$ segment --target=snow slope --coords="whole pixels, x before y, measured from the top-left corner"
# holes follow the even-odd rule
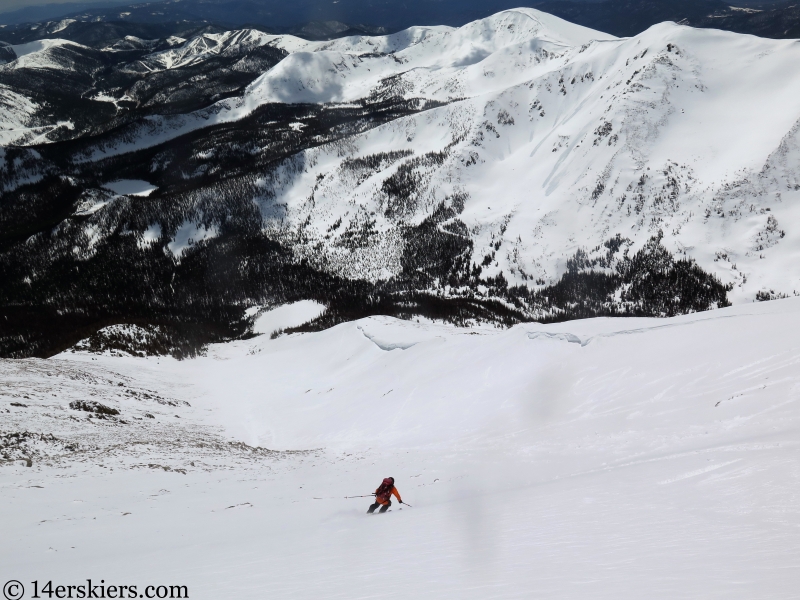
[[[32,118],[40,106],[23,95],[16,92],[7,86],[0,86],[0,145],[11,144],[30,133],[30,126]]]
[[[51,360],[1,361],[3,432],[52,433],[17,446],[4,434],[2,451],[13,459],[0,467],[1,525],[7,542],[0,553],[6,578],[76,584],[89,578],[119,585],[187,585],[192,598],[408,598],[794,598],[800,579],[798,433],[800,300],[788,299],[669,319],[599,319],[550,325],[521,325],[506,331],[468,330],[374,317],[322,332],[251,340],[212,347],[205,358],[188,361],[66,354]],[[342,498],[368,493],[390,474],[408,504],[380,517],[364,515],[369,500]],[[98,401],[121,411],[119,417],[102,418],[66,408],[75,399]]]
[[[88,48],[71,41],[60,39],[43,39],[24,44],[11,46],[17,57],[15,62],[9,64],[8,68],[21,69],[59,69],[70,68],[71,64],[65,64],[62,58],[54,56],[53,49],[64,48],[74,48],[88,50]]]
[[[46,111],[42,99],[51,90],[42,90],[36,94],[31,94],[29,89],[20,90],[11,85],[0,84],[0,145],[32,145],[49,142],[48,135],[62,128],[72,130],[74,126],[70,120],[52,119],[54,111]],[[76,72],[80,70],[84,59],[83,51],[92,52],[89,48],[70,41],[58,39],[45,39],[18,45],[7,45],[5,49],[10,49],[14,58],[4,64],[0,64],[0,75],[20,71],[24,73],[32,71],[66,71]],[[41,110],[45,115],[38,115]]]

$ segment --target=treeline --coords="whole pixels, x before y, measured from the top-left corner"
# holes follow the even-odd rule
[[[117,234],[105,239],[92,257],[80,263],[64,259],[53,262],[45,275],[15,286],[0,286],[0,353],[5,357],[48,356],[65,349],[108,325],[125,323],[158,328],[149,351],[183,357],[194,356],[206,344],[246,336],[250,324],[244,313],[248,306],[278,304],[313,298],[329,307],[324,316],[303,329],[323,329],[342,322],[379,314],[405,318],[420,316],[461,325],[490,322],[505,326],[532,319],[549,321],[598,316],[668,316],[728,305],[726,287],[689,260],[675,260],[655,237],[631,258],[621,257],[613,271],[587,268],[579,256],[557,283],[535,292],[523,287],[509,287],[501,275],[492,280],[479,278],[469,263],[470,243],[467,237],[437,229],[431,220],[415,230],[417,245],[407,256],[402,276],[390,281],[377,283],[339,278],[294,261],[291,250],[261,233],[237,232],[196,245],[178,261],[158,243],[140,249],[134,236]],[[458,283],[461,292],[446,296],[436,289]],[[476,287],[490,285],[489,295],[478,294]],[[118,343],[107,348],[125,349]]]
[[[727,294],[732,288],[723,284],[716,276],[705,271],[689,258],[676,259],[662,244],[663,235],[660,231],[632,256],[627,253],[631,242],[618,235],[604,243],[606,253],[591,259],[585,250],[580,250],[567,263],[567,270],[558,282],[538,291],[532,291],[526,287],[514,287],[507,290],[508,298],[520,308],[537,316],[537,320],[556,321],[599,316],[644,316],[667,317],[729,306]]]

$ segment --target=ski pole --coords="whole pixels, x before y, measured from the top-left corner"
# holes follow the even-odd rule
[[[375,496],[374,492],[373,494],[367,495],[358,496],[344,497],[345,499],[360,498],[366,498],[370,497]]]
[[[400,504],[403,504],[410,507],[414,507],[411,505],[401,501]]]

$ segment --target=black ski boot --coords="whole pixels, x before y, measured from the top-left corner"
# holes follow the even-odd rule
[[[372,514],[379,506],[382,506],[380,504],[376,502],[370,506],[368,510],[368,514]]]

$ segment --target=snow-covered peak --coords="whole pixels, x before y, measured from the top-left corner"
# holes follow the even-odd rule
[[[413,27],[393,35],[373,37],[359,36],[296,47],[287,58],[252,84],[244,105],[251,107],[267,102],[345,102],[376,94],[395,94],[392,86],[397,85],[408,94],[447,100],[505,88],[531,78],[532,69],[541,62],[597,40],[616,40],[612,36],[581,27],[533,9],[516,9],[502,12],[456,29],[448,27]],[[492,72],[491,82],[483,75]],[[398,80],[388,79],[398,75]]]
[[[532,9],[522,8],[502,12],[459,28],[443,26],[413,27],[390,35],[380,36],[352,36],[329,41],[314,42],[288,35],[272,35],[250,29],[239,30],[213,34],[205,33],[184,42],[178,46],[152,54],[141,61],[151,70],[173,69],[199,63],[213,56],[232,56],[241,54],[260,46],[269,45],[289,53],[302,55],[289,58],[289,64],[282,67],[281,73],[294,73],[297,65],[312,74],[317,69],[328,70],[345,55],[357,56],[390,54],[394,56],[395,65],[391,70],[397,70],[397,64],[406,64],[406,68],[425,67],[429,68],[462,67],[476,63],[505,48],[536,41],[545,46],[564,49],[585,44],[593,40],[612,40],[612,36],[569,23],[551,15]],[[305,53],[331,53],[329,57],[316,60]]]
[[[317,50],[332,50],[351,53],[378,52],[403,54],[408,59],[418,59],[433,53],[456,56],[444,56],[444,62],[457,58],[459,54],[470,53],[472,48],[475,52],[492,53],[504,47],[536,39],[564,46],[579,46],[592,40],[616,39],[612,36],[570,23],[552,15],[531,8],[520,8],[501,12],[486,18],[469,23],[459,28],[441,26],[435,27],[413,27],[391,35],[374,37],[361,36],[345,38],[319,44]]]
[[[246,29],[217,33],[205,33],[183,42],[178,46],[152,54],[142,61],[152,70],[174,69],[198,64],[214,56],[234,56],[246,53],[254,48],[265,45],[274,40],[276,36],[268,35],[256,30]]]
[[[426,49],[437,48],[444,52],[458,52],[470,47],[479,48],[489,52],[493,52],[505,47],[536,39],[567,47],[583,45],[593,40],[604,40],[615,39],[613,36],[570,23],[552,15],[531,8],[521,8],[501,12],[486,18],[469,23],[459,28],[439,31],[439,36],[431,36],[422,42],[421,46]]]
[[[53,50],[63,48],[83,49],[88,50],[86,47],[72,41],[61,39],[42,39],[18,45],[11,46],[17,58],[13,63],[13,68],[50,69],[60,69],[64,68],[63,62],[54,57]]]
[[[533,9],[523,8],[505,11],[457,29],[445,26],[415,27],[387,36],[354,36],[328,41],[309,41],[290,35],[273,35],[250,29],[237,30],[219,33],[204,33],[190,39],[170,38],[171,47],[148,55],[125,68],[132,71],[146,73],[199,65],[213,57],[241,57],[259,47],[270,46],[290,54],[288,60],[265,82],[267,89],[274,85],[288,89],[258,91],[247,103],[266,101],[338,101],[354,95],[337,93],[335,89],[319,89],[312,83],[307,94],[293,95],[292,88],[305,86],[302,75],[324,79],[328,76],[317,73],[335,73],[338,64],[392,55],[385,65],[377,67],[368,78],[374,81],[366,87],[374,87],[376,77],[417,68],[432,70],[443,68],[461,68],[481,62],[496,53],[524,44],[536,43],[537,47],[557,51],[585,44],[594,39],[615,39],[610,36],[575,25]],[[138,48],[145,49],[150,42],[133,38],[127,38],[105,49],[110,52]],[[64,41],[51,39],[50,46]],[[32,46],[34,50],[46,49]]]

